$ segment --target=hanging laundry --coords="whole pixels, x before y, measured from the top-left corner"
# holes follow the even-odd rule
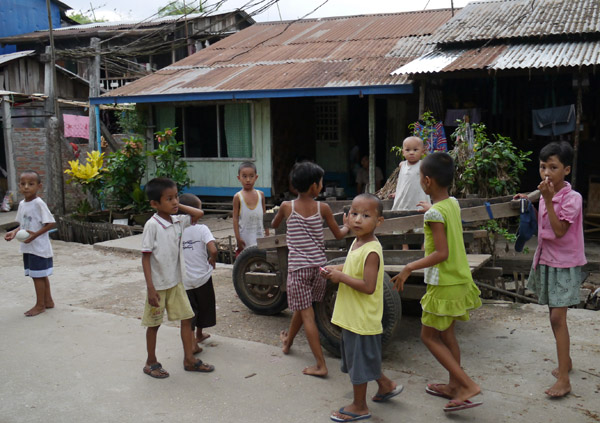
[[[64,137],[73,137],[89,139],[89,116],[81,116],[65,114],[63,115],[64,127]]]
[[[533,135],[548,136],[566,134],[574,131],[576,118],[575,106],[573,104],[565,106],[542,109],[532,110],[533,130]]]
[[[447,141],[443,125],[443,124],[440,120],[434,127],[430,129],[427,139],[424,138],[424,127],[421,122],[416,122],[414,129],[414,135],[420,137],[426,144],[425,148],[427,153],[440,152],[448,152]]]

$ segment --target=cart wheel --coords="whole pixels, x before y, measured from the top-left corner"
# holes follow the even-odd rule
[[[240,299],[249,309],[258,314],[265,315],[273,315],[279,313],[287,308],[287,297],[286,292],[282,291],[280,285],[258,285],[245,282],[245,272],[252,272],[275,273],[277,269],[266,260],[266,251],[255,246],[244,249],[236,259],[233,268],[232,277],[235,290]]]
[[[323,301],[314,305],[315,313],[315,319],[319,330],[321,346],[336,357],[340,357],[340,349],[341,329],[337,326],[330,322],[337,294],[338,285],[328,281],[325,294]],[[385,348],[391,341],[401,319],[402,313],[402,308],[400,296],[393,286],[387,273],[384,273],[383,295],[384,305],[382,320],[383,331],[382,336],[382,346]],[[325,265],[334,265],[345,263],[345,257],[332,260]]]

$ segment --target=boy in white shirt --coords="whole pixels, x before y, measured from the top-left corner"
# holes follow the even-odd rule
[[[33,280],[36,293],[36,305],[24,313],[28,317],[35,316],[54,306],[48,277],[53,274],[53,251],[50,242],[48,232],[56,226],[55,220],[44,201],[36,195],[42,187],[40,175],[34,171],[25,171],[20,176],[19,188],[24,197],[19,205],[16,219],[21,225],[5,235],[5,240],[10,241],[15,238],[18,231],[22,229],[27,231],[30,236],[21,243],[20,250],[23,255],[25,276],[30,276]]]
[[[146,338],[148,356],[143,371],[151,377],[162,379],[168,377],[168,373],[157,360],[156,351],[157,332],[162,322],[165,309],[170,321],[181,320],[181,336],[184,352],[183,366],[185,371],[208,372],[215,370],[213,366],[196,359],[193,354],[193,341],[191,323],[194,314],[182,283],[185,269],[182,247],[182,231],[204,215],[202,210],[179,204],[178,191],[175,182],[167,178],[154,178],[146,184],[145,188],[150,204],[157,212],[147,221],[144,227],[142,245],[142,266],[147,287],[147,297],[142,321],[142,325],[147,327]],[[175,214],[181,210],[185,215]]]
[[[204,328],[215,326],[216,322],[216,309],[215,294],[212,279],[212,273],[216,265],[218,253],[214,237],[207,226],[202,224],[196,224],[185,228],[183,235],[183,254],[185,259],[186,271],[183,280],[186,291],[195,316],[192,320],[192,333],[195,329],[194,353],[203,351],[197,344],[209,338],[211,334],[203,333]],[[200,199],[192,194],[182,194],[179,199],[181,204],[200,209],[201,205]]]

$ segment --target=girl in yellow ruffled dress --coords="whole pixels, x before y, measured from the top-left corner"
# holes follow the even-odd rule
[[[448,189],[452,183],[454,171],[453,159],[447,153],[433,153],[423,159],[420,170],[420,182],[423,189],[431,198],[433,205],[425,205],[424,225],[425,243],[425,257],[406,265],[403,270],[392,279],[397,290],[402,290],[405,282],[412,272],[418,269],[425,269],[424,279],[427,284],[427,290],[421,301],[422,311],[422,324],[421,339],[433,355],[449,373],[449,382],[445,384],[428,384],[425,391],[429,394],[450,399],[443,411],[450,412],[468,409],[483,404],[469,400],[480,393],[480,387],[465,373],[460,364],[460,351],[454,328],[456,320],[469,321],[469,311],[481,307],[480,292],[473,281],[468,263],[464,244],[460,210],[457,200],[448,194]]]

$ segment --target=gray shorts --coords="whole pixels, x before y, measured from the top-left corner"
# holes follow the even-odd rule
[[[382,348],[382,335],[360,335],[342,328],[342,334],[340,346],[341,354],[341,371],[349,374],[352,385],[359,385],[381,378]]]

